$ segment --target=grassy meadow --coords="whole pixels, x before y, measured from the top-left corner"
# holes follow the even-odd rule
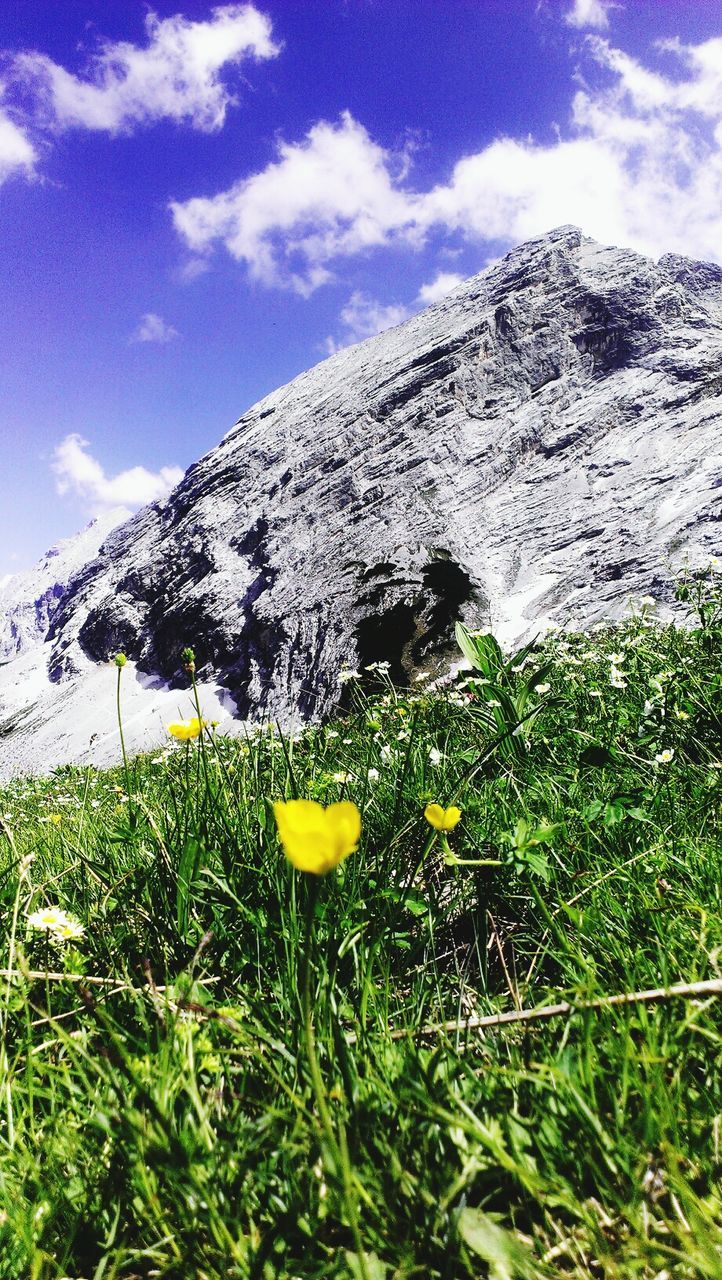
[[[446,681],[420,678],[407,691],[393,688],[383,667],[347,676],[347,707],[334,723],[285,735],[271,724],[241,739],[224,739],[213,730],[134,759],[110,771],[68,767],[0,789],[0,1020],[0,1277],[4,1280],[219,1280],[223,1278],[376,1280],[722,1278],[722,573],[714,566],[679,583],[690,612],[688,628],[658,624],[652,603],[643,602],[619,625],[554,635],[506,659],[489,636],[459,633],[472,669]],[[298,871],[283,854],[272,803],[295,798],[357,805],[362,823],[359,847],[323,877]]]

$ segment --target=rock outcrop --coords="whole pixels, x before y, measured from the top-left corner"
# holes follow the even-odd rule
[[[666,254],[657,264],[631,251],[603,247],[567,226],[522,246],[401,326],[338,353],[250,408],[216,448],[194,465],[163,505],[150,505],[108,537],[98,555],[71,582],[53,613],[42,654],[51,687],[41,701],[48,717],[61,690],[81,688],[93,670],[123,648],[146,684],[180,689],[179,650],[190,642],[199,656],[199,674],[236,718],[322,716],[339,702],[338,669],[387,659],[396,680],[409,679],[418,667],[439,671],[453,652],[453,623],[489,624],[508,642],[551,622],[582,625],[623,612],[631,595],[669,596],[672,569],[686,557],[696,562],[719,550],[722,487],[722,268]]]

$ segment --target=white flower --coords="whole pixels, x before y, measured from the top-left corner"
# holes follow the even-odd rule
[[[355,781],[355,776],[352,772],[344,771],[340,771],[332,774],[332,779],[334,782],[343,784]]]
[[[380,749],[380,753],[382,760],[387,761],[391,758],[393,753],[390,744],[383,743]]]
[[[436,767],[436,766],[440,765],[443,759],[443,754],[437,747],[431,747],[428,754],[429,760],[432,766]]]
[[[603,696],[602,692],[598,690],[594,689],[588,691],[590,697],[598,698],[602,698]]]
[[[414,681],[417,683],[421,683],[426,681],[430,679],[430,672],[426,671],[422,671],[415,674]]]
[[[380,777],[379,770],[375,768],[369,768],[367,775],[369,782],[373,782],[378,781],[379,777]]]
[[[671,747],[663,750],[655,756],[655,761],[659,764],[666,764],[672,761],[674,755],[674,751]]]
[[[674,713],[677,719],[684,721],[689,720],[689,714],[683,710],[677,708]]]
[[[610,673],[610,685],[615,688],[619,689],[623,689],[627,687],[627,683],[622,674],[617,668],[612,667]]]
[[[327,738],[334,739],[339,737],[339,733],[334,730],[327,730]]]
[[[534,686],[534,690],[537,694],[542,695],[548,693],[550,690],[550,684],[546,683],[541,683]]]
[[[617,667],[624,663],[626,655],[617,653],[613,653],[608,656],[609,663],[614,667]]]
[[[338,675],[339,683],[344,684],[350,681],[361,679],[361,674],[358,670],[342,669]]]
[[[84,933],[83,926],[58,907],[49,906],[27,915],[27,922],[30,927],[53,935],[56,940],[63,941],[82,937]]]

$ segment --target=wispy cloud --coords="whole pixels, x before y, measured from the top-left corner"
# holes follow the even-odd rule
[[[290,286],[305,296],[332,278],[328,265],[334,258],[355,254],[388,243],[396,235],[406,241],[414,238],[414,201],[395,181],[406,163],[406,156],[392,156],[371,139],[365,128],[346,111],[338,123],[318,122],[301,142],[279,144],[278,159],[261,172],[212,197],[197,197],[170,205],[176,229],[193,253],[208,252],[216,242],[222,243],[236,260],[245,262],[252,277],[265,284]]]
[[[198,197],[171,205],[175,227],[187,246],[200,256],[221,245],[265,285],[290,287],[305,295],[332,278],[337,262],[389,244],[418,247],[433,233],[451,244],[467,241],[513,244],[563,223],[576,223],[595,238],[657,255],[668,250],[722,261],[722,37],[694,46],[669,41],[660,52],[669,59],[668,72],[649,68],[597,35],[586,36],[585,86],[573,94],[567,128],[551,144],[503,136],[457,162],[448,180],[427,191],[411,190],[399,157],[386,152],[348,112],[337,123],[319,122],[300,143],[281,143],[278,158],[265,169],[215,196]]]
[[[138,326],[131,336],[130,343],[151,343],[166,344],[179,336],[178,330],[164,321],[162,317],[155,313],[144,313]]]
[[[41,52],[23,52],[12,61],[12,75],[30,90],[37,111],[46,124],[60,130],[76,127],[115,133],[131,132],[136,127],[164,119],[188,123],[196,129],[210,131],[222,128],[228,107],[236,101],[221,77],[225,69],[249,59],[260,60],[276,57],[280,48],[272,40],[270,19],[250,4],[228,4],[214,8],[208,21],[191,21],[178,14],[161,20],[151,12],[146,17],[147,42],[143,46],[124,41],[103,41],[83,75],[75,75]]]
[[[369,337],[374,336],[402,322],[410,316],[411,309],[402,304],[384,304],[360,291],[355,291],[341,311],[339,318],[345,330],[340,338],[328,337],[324,345],[329,354]]]
[[[622,7],[611,0],[574,0],[572,8],[564,14],[564,20],[568,25],[580,29],[589,29],[606,30],[609,26],[609,10]]]
[[[442,271],[431,281],[422,285],[419,290],[417,301],[424,306],[430,305],[442,299],[462,282],[464,277],[458,273]]]
[[[0,183],[14,174],[21,172],[28,176],[33,172],[37,159],[37,154],[27,135],[10,119],[6,113],[0,110]]]
[[[116,506],[134,510],[148,503],[163,498],[183,477],[183,470],[176,466],[166,466],[154,473],[141,466],[130,467],[113,476],[108,476],[100,462],[89,453],[89,442],[76,433],[71,433],[63,439],[55,449],[51,466],[56,476],[56,491],[62,496],[70,494],[80,499],[93,515]]]

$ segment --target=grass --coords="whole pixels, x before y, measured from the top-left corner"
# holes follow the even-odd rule
[[[393,689],[382,668],[348,684],[349,706],[334,724],[283,736],[273,725],[238,741],[215,736],[128,761],[127,771],[62,768],[48,778],[17,780],[0,792],[0,891],[2,895],[0,1135],[0,1276],[5,1280],[296,1278],[615,1278],[722,1277],[722,1002],[703,988],[677,997],[669,987],[719,980],[722,951],[722,593],[715,569],[679,584],[694,614],[687,629],[658,625],[647,607],[616,627],[555,637],[506,663],[488,637],[460,636],[477,669],[436,688]],[[360,849],[321,881],[295,872],[280,850],[270,802],[294,796],[356,802],[364,819]],[[28,924],[29,914],[58,905],[84,926],[83,937],[62,942]],[[423,818],[429,801],[461,807],[463,820],[446,836]],[[562,1003],[573,1007],[554,1016],[478,1027],[479,1019]],[[303,1012],[305,956],[322,1096],[310,1061]],[[664,988],[653,1002],[609,1003],[609,997]]]

